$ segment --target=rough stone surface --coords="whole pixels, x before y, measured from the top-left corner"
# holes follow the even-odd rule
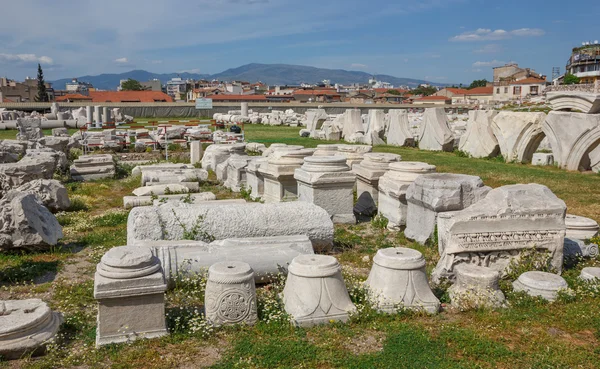
[[[67,154],[68,148],[70,141],[70,137],[45,136],[37,140],[37,142],[44,146],[60,152]]]
[[[225,181],[224,186],[230,189],[234,192],[240,192],[242,188],[247,185],[247,167],[249,163],[253,158],[253,156],[233,154],[227,161],[227,178]]]
[[[444,108],[426,108],[420,128],[418,145],[420,150],[441,151],[453,151],[454,147],[454,137],[452,132],[449,128],[446,114]]]
[[[564,219],[566,211],[566,204],[554,195],[547,187],[536,184],[503,186],[490,191],[484,199],[463,210],[439,215],[438,222],[438,243],[440,259],[431,276],[436,282],[443,278],[453,279],[454,275],[453,270],[456,265],[466,263],[489,267],[504,274],[511,261],[520,256],[523,251],[535,248],[549,250],[552,266],[558,273],[562,270],[565,227]]]
[[[450,287],[448,291],[452,306],[462,311],[484,308],[498,308],[505,307],[505,297],[499,287],[500,273],[493,269],[476,265],[466,264],[461,264],[456,267],[456,282]]]
[[[364,132],[364,130],[362,122],[361,113],[359,109],[347,109],[344,114],[342,133],[342,136],[347,142],[349,137],[358,132]]]
[[[155,185],[151,185],[140,187],[132,191],[133,194],[137,196],[143,196],[160,195],[182,193],[194,192],[199,191],[199,186],[198,182],[182,182],[180,183],[176,183]]]
[[[498,113],[497,111],[489,110],[473,110],[469,112],[469,119],[467,123],[467,128],[466,132],[462,137],[460,141],[459,150],[463,151],[476,158],[493,157],[500,153],[498,141],[494,135],[491,125],[493,119]]]
[[[24,118],[17,118],[17,127],[18,131],[17,135],[17,139],[25,141],[32,140],[36,140],[41,138],[44,136],[42,131],[40,118],[33,118],[28,117]]]
[[[202,169],[216,171],[217,165],[228,159],[230,155],[235,154],[245,155],[245,150],[246,144],[241,143],[237,144],[213,144],[207,147],[202,158]]]
[[[356,308],[350,299],[341,272],[341,267],[335,257],[323,255],[300,255],[293,260],[289,267],[288,275],[283,292],[283,301],[286,312],[291,316],[294,323],[299,326],[308,327],[320,324],[327,324],[333,321],[339,321],[346,322],[349,318],[349,314],[355,312]]]
[[[443,212],[461,210],[479,201],[489,192],[490,188],[484,185],[481,179],[475,176],[447,173],[436,173],[434,174],[425,174],[418,177],[409,186],[406,191],[406,200],[408,204],[405,236],[423,244],[432,236],[437,222],[437,215]]]
[[[2,164],[0,166],[0,196],[11,190],[31,181],[41,179],[51,179],[53,175],[53,164],[31,158],[25,158],[16,163]]]
[[[600,93],[585,92],[579,91],[552,91],[545,94],[547,95],[546,99],[552,110],[577,110],[587,114],[593,114],[600,113]]]
[[[591,281],[589,282],[599,283],[600,281],[600,268],[598,267],[586,267],[581,270],[581,272],[579,278],[585,281]]]
[[[404,308],[415,310],[422,310],[434,315],[439,311],[440,303],[431,290],[428,284],[425,267],[425,259],[421,253],[413,249],[397,247],[393,248],[379,249],[373,260],[373,265],[365,285],[369,292],[369,298],[378,310],[388,313],[395,313]]]
[[[555,301],[558,296],[558,291],[567,289],[568,285],[564,278],[558,275],[550,273],[537,271],[529,271],[520,275],[517,280],[513,282],[513,288],[515,292],[524,292],[531,296],[538,297],[551,301]]]
[[[27,299],[25,300],[6,300],[0,301],[0,355],[6,359],[17,359],[31,355],[41,354],[44,350],[47,343],[54,339],[62,322],[62,316],[58,313],[52,312],[45,302],[39,299]]]
[[[534,153],[532,157],[532,163],[533,165],[542,166],[550,166],[554,164],[554,158],[553,154],[549,153]]]
[[[78,181],[86,181],[109,178],[114,178],[116,171],[116,167],[112,155],[106,154],[100,155],[87,155],[81,156],[73,162],[70,168],[70,171],[72,179]]]
[[[94,297],[98,302],[98,311],[96,337],[96,346],[114,343],[126,342],[142,338],[154,338],[163,336],[168,334],[166,327],[164,293],[167,288],[158,258],[153,255],[150,249],[146,248],[124,246],[112,248],[104,255],[97,267],[94,280]]]
[[[24,160],[30,159],[36,161],[41,164],[45,167],[45,172],[50,174],[47,175],[49,180],[56,171],[65,172],[69,169],[68,160],[66,154],[62,152],[51,149],[51,148],[40,147],[36,149],[28,149],[23,159]]]
[[[370,145],[384,145],[385,143],[384,139],[385,133],[385,115],[383,110],[377,109],[371,109],[368,111],[367,122],[367,128],[363,142],[364,143]]]
[[[248,162],[248,166],[246,168],[246,185],[251,192],[250,197],[255,200],[262,198],[264,193],[264,176],[260,173],[259,168],[264,165],[267,165],[268,161],[268,158],[262,157],[253,158]]]
[[[408,187],[419,175],[431,173],[437,171],[435,166],[420,162],[398,162],[389,164],[389,169],[379,180],[378,186],[379,214],[388,219],[388,229],[394,230],[398,230],[401,226],[406,224],[408,203],[406,201],[406,191]]]
[[[66,188],[57,180],[37,179],[26,183],[17,188],[17,191],[21,192],[34,194],[47,208],[54,212],[66,210],[70,207],[70,202]]]
[[[141,206],[150,206],[155,204],[157,205],[169,202],[179,202],[192,204],[196,204],[208,201],[212,201],[216,200],[216,196],[210,192],[204,192],[202,193],[194,193],[170,195],[144,196],[125,196],[123,199],[124,207],[128,209]],[[241,199],[240,203],[245,203],[245,201]]]
[[[492,123],[492,129],[500,147],[500,151],[507,163],[513,161],[525,163],[531,162],[533,154],[543,139],[542,124],[546,118],[546,114],[542,113],[518,112],[514,112],[502,111],[493,118]]]
[[[364,160],[359,164],[354,165],[353,171],[357,176],[356,184],[358,197],[363,197],[363,201],[370,201],[370,203],[365,202],[362,206],[373,207],[377,208],[378,204],[378,187],[380,178],[389,170],[389,164],[400,161],[401,159],[400,155],[388,153],[366,153],[364,156]]]
[[[52,245],[56,245],[59,239],[63,237],[62,229],[56,218],[42,203],[35,195],[12,190],[7,193],[0,201],[0,250],[6,250],[15,248],[34,249],[46,248]]]
[[[208,172],[203,169],[193,168],[195,169],[185,169],[165,170],[143,171],[141,179],[142,183],[142,186],[161,184],[171,184],[206,181],[208,178]]]
[[[566,232],[565,237],[583,240],[589,239],[596,236],[600,228],[597,222],[592,219],[570,214],[567,214],[565,218]]]
[[[409,126],[408,113],[403,109],[389,109],[389,127],[387,133],[387,144],[397,146],[414,146],[415,142]]]
[[[128,245],[142,244],[148,240],[181,240],[193,236],[198,240],[208,240],[212,237],[217,240],[231,238],[281,236],[303,234],[308,235],[316,251],[331,248],[333,241],[333,224],[328,213],[320,207],[304,202],[286,203],[265,204],[255,203],[228,205],[208,204],[189,205],[185,204],[168,204],[152,207],[138,207],[131,210],[128,219]],[[188,230],[192,230],[196,224],[200,224],[197,234],[188,235],[183,226]]]
[[[142,173],[146,171],[150,172],[155,171],[160,171],[164,170],[165,171],[181,169],[193,169],[195,168],[192,164],[176,163],[162,163],[158,164],[148,165],[144,165],[136,166],[132,171],[132,176],[137,176],[142,175]]]
[[[258,320],[256,294],[254,279],[254,272],[250,265],[244,262],[238,261],[225,261],[212,264],[208,271],[208,276],[205,293],[205,308],[206,318],[208,322],[216,326],[239,324],[243,323],[251,325],[255,324]]]
[[[332,144],[320,144],[322,145],[317,145],[315,152],[314,151],[313,156],[334,156],[337,154],[338,150],[338,145]]]
[[[364,154],[369,153],[367,152],[372,152],[372,146],[368,145],[348,145],[344,144],[342,145],[338,145],[338,153],[335,155],[340,155],[346,157],[348,166],[352,169],[355,164],[360,164],[364,158]]]

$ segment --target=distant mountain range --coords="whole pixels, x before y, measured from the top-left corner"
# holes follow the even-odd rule
[[[98,89],[115,90],[119,85],[121,80],[130,78],[143,82],[158,78],[163,84],[172,78],[179,77],[186,79],[201,79],[227,81],[238,80],[247,81],[252,83],[260,81],[269,85],[297,85],[303,83],[317,83],[327,79],[334,83],[344,84],[359,83],[366,83],[373,75],[365,72],[336,69],[328,69],[305,66],[282,64],[262,64],[252,63],[211,75],[207,74],[179,73],[156,74],[142,70],[135,70],[119,74],[103,74],[95,76],[86,76],[76,77],[79,81],[88,82]],[[381,81],[388,82],[396,86],[404,85],[414,87],[426,83],[434,85],[446,85],[416,79],[402,78],[386,75],[375,75],[375,78]],[[55,89],[64,89],[65,83],[70,82],[72,78],[64,78],[52,82]]]

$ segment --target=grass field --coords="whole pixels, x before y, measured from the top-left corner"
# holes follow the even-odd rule
[[[139,185],[139,178],[126,178],[82,184],[67,184],[74,210],[57,215],[66,236],[60,245],[47,252],[0,253],[0,299],[39,297],[50,303],[53,308],[64,313],[66,322],[62,328],[60,340],[49,348],[47,356],[0,363],[0,367],[13,368],[275,368],[599,368],[600,353],[600,288],[579,283],[577,277],[584,266],[600,266],[597,260],[581,261],[567,267],[563,274],[572,288],[572,293],[562,294],[556,303],[548,303],[512,292],[510,282],[514,274],[502,281],[501,286],[511,306],[506,309],[459,312],[447,306],[439,315],[431,316],[409,312],[392,315],[377,314],[364,301],[364,292],[360,286],[372,265],[364,257],[372,257],[379,248],[400,246],[416,248],[425,254],[428,272],[439,259],[435,248],[415,244],[405,239],[401,232],[390,232],[378,222],[336,227],[334,254],[344,266],[344,276],[352,298],[360,312],[347,323],[306,329],[292,328],[287,321],[277,296],[282,286],[282,281],[258,290],[259,323],[253,327],[241,326],[215,329],[209,326],[197,311],[203,306],[204,276],[178,282],[176,288],[167,293],[167,311],[170,336],[158,339],[94,349],[96,305],[92,295],[95,265],[106,250],[126,243],[127,211],[121,209],[121,198]],[[600,175],[573,173],[557,169],[462,157],[453,153],[435,153],[380,145],[374,150],[398,153],[406,160],[427,162],[437,166],[438,171],[479,175],[487,185],[495,187],[507,184],[536,182],[547,186],[566,202],[570,212],[600,220]],[[247,125],[246,139],[267,144],[278,142],[314,147],[325,142],[299,137],[297,128]],[[201,190],[214,192],[219,199],[241,197],[218,185],[212,175]],[[442,303],[449,303],[445,290],[435,290]]]

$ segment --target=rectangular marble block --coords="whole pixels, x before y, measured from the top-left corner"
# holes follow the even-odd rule
[[[264,189],[264,179],[262,175],[259,171],[252,171],[247,169],[246,174],[246,185],[251,191],[250,197],[255,200],[263,197]]]
[[[195,164],[201,162],[202,157],[203,153],[203,147],[201,142],[199,141],[191,141],[190,144],[190,154],[191,164]]]
[[[392,229],[396,229],[401,226],[406,225],[407,211],[408,205],[404,195],[399,198],[394,197],[384,192],[379,192],[378,201],[379,199],[378,213],[382,216],[389,220],[388,228]]]
[[[284,176],[280,176],[276,178],[272,177],[264,177],[264,200],[268,203],[294,201],[298,199],[298,188],[297,183],[292,174]]]
[[[154,338],[163,336],[168,334],[166,326],[164,292],[161,293],[115,298],[98,299],[98,317],[97,324],[96,345],[99,346],[114,343],[120,343],[145,338]]]
[[[327,211],[332,218],[333,223],[342,224],[354,224],[356,221],[353,211],[353,188],[354,182],[340,183],[333,183],[325,185],[311,186],[303,182],[298,181],[298,200],[311,203],[320,207]]]

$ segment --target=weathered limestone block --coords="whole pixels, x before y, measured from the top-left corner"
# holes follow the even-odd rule
[[[165,195],[171,194],[184,193],[195,192],[199,191],[199,182],[181,182],[177,183],[154,185],[150,185],[137,188],[131,192],[137,196]]]
[[[560,167],[569,170],[589,170],[592,166],[591,161],[596,161],[594,155],[590,151],[595,148],[600,138],[600,114],[590,114],[567,112],[551,111],[543,122],[542,129],[549,141],[555,161]]]
[[[45,345],[54,339],[63,320],[61,314],[54,312],[48,307],[46,303],[39,299],[27,299],[25,300],[6,300],[0,301],[0,355],[6,359],[18,359],[33,355],[41,354],[45,349]]]
[[[388,229],[393,230],[399,230],[402,225],[406,225],[408,204],[406,200],[406,191],[411,183],[420,175],[425,174],[433,173],[437,170],[435,166],[420,162],[398,162],[389,164],[389,169],[380,179],[378,185],[379,214],[388,219]]]
[[[306,127],[307,130],[311,131],[311,137],[315,131],[320,130],[322,125],[328,118],[326,111],[323,109],[308,109],[306,112],[306,119],[301,124]]]
[[[27,158],[15,163],[0,164],[0,196],[11,190],[31,181],[41,179],[51,179],[53,175],[52,166],[47,162],[30,158]]]
[[[312,155],[313,150],[305,149],[300,150],[284,151],[276,151],[269,159],[266,165],[261,166],[258,170],[262,175],[264,179],[264,191],[263,198],[265,202],[278,202],[293,201],[297,199],[298,193],[298,186],[294,174],[295,170],[302,166],[305,157]]]
[[[71,177],[77,181],[87,181],[114,177],[116,171],[116,167],[112,155],[108,154],[102,154],[100,155],[87,155],[81,156],[73,162],[70,168]]]
[[[62,229],[56,218],[42,203],[35,195],[12,190],[7,193],[0,201],[0,250],[6,250],[15,248],[34,249],[46,248],[52,245],[56,245],[59,239],[63,237]]]
[[[493,269],[481,266],[469,264],[460,264],[455,267],[456,282],[450,287],[448,291],[452,306],[462,311],[484,308],[498,308],[505,307],[505,297],[499,286],[500,273]]]
[[[363,197],[363,201],[368,201],[363,205],[378,208],[378,187],[380,178],[389,170],[389,166],[390,164],[401,160],[401,156],[396,154],[386,153],[366,153],[364,156],[364,160],[359,164],[354,165],[353,171],[357,176],[357,197],[361,197],[364,193],[366,197]]]
[[[459,146],[459,150],[466,152],[471,156],[477,158],[492,157],[497,156],[500,151],[499,144],[491,127],[493,118],[498,114],[498,111],[488,110],[473,110],[469,112],[469,119],[467,123],[467,128],[466,132],[461,138]]]
[[[586,267],[581,270],[579,278],[582,280],[587,281],[594,283],[599,283],[600,281],[600,268],[598,267]]]
[[[308,237],[303,235],[287,236],[235,238],[215,241],[209,244],[199,241],[146,241],[139,247],[150,247],[155,255],[160,259],[165,276],[169,283],[183,277],[194,277],[199,273],[205,273],[212,264],[222,261],[241,261],[249,264],[254,271],[254,278],[256,283],[269,283],[280,273],[287,274],[287,267],[295,257],[302,254],[314,254],[312,244]]]
[[[216,196],[210,192],[204,192],[202,193],[193,193],[169,195],[145,196],[127,196],[123,197],[124,208],[128,209],[141,206],[150,206],[155,204],[157,205],[170,202],[178,202],[190,204],[198,204],[207,201],[212,201],[216,200]],[[241,199],[240,203],[245,203],[245,201]]]
[[[203,149],[202,142],[200,141],[191,141],[190,144],[190,161],[192,165],[196,164],[197,163],[201,163],[201,161],[203,154]]]
[[[218,164],[217,165],[215,170],[214,171],[217,179],[220,183],[224,183],[227,178],[227,170],[229,157],[226,160]]]
[[[55,212],[63,210],[67,210],[70,206],[70,202],[66,188],[57,180],[37,179],[26,183],[15,189],[20,192],[33,194],[50,210]]]
[[[552,267],[559,273],[562,269],[566,205],[546,187],[538,184],[501,186],[490,191],[485,198],[463,210],[438,215],[438,242],[440,259],[431,277],[437,282],[442,278],[454,279],[454,266],[463,263],[468,263],[492,268],[504,274],[511,261],[520,256],[523,251],[534,248],[548,250]]]
[[[67,156],[64,152],[54,150],[50,148],[38,148],[36,149],[28,149],[25,155],[22,160],[28,160],[30,159],[38,162],[45,167],[46,176],[49,177],[48,179],[52,178],[53,174],[58,171],[62,172],[66,172],[69,168]]]
[[[513,289],[517,292],[524,292],[531,296],[540,297],[549,301],[554,301],[557,299],[559,291],[568,289],[568,284],[561,276],[551,273],[536,271],[529,271],[520,275],[517,280],[513,282]]]
[[[228,159],[232,154],[245,155],[245,150],[246,144],[242,143],[238,143],[234,144],[213,144],[207,147],[202,158],[202,169],[209,170],[216,171],[217,165]]]
[[[479,177],[475,176],[447,173],[423,174],[416,178],[406,191],[406,200],[408,204],[405,236],[423,244],[433,235],[437,220],[438,214],[443,212],[461,210],[474,204],[486,196],[491,187],[484,186],[482,181]]]
[[[285,310],[292,318],[294,324],[304,327],[308,327],[320,324],[327,324],[333,321],[340,321],[344,322],[349,319],[349,315],[355,312],[356,308],[350,299],[341,272],[341,267],[335,257],[323,255],[300,255],[293,260],[289,267],[286,283],[282,294]]]
[[[334,156],[339,153],[338,152],[338,145],[332,144],[319,144],[321,145],[317,145],[315,152],[314,151],[313,156]]]
[[[384,145],[385,143],[384,139],[385,131],[385,114],[383,110],[377,109],[371,109],[368,111],[367,124],[367,129],[364,140],[364,143],[370,145]]]
[[[162,163],[158,164],[148,165],[144,165],[136,166],[132,171],[132,176],[137,176],[141,175],[146,171],[150,172],[155,171],[165,170],[165,171],[181,169],[193,169],[195,168],[192,164],[176,163]]]
[[[532,157],[532,163],[533,165],[542,166],[552,166],[554,163],[554,158],[553,154],[549,153],[534,153]]]
[[[304,164],[299,168],[295,170],[294,178],[297,182],[298,200],[314,204],[326,210],[335,224],[341,223],[350,224],[357,223],[353,213],[353,191],[356,180],[356,176],[346,163],[346,158],[339,156],[310,156],[304,158]]]
[[[20,156],[15,153],[4,151],[0,151],[0,164],[13,163],[15,163],[19,161],[19,157]]]
[[[261,143],[252,142],[248,142],[246,146],[246,152],[256,154],[258,154],[263,155],[261,154],[267,150],[267,146]]]
[[[338,146],[338,153],[335,155],[338,155],[346,157],[348,166],[352,169],[354,164],[358,164],[362,162],[364,158],[364,154],[372,151],[372,146],[368,145],[349,145],[343,144]]]
[[[38,140],[44,136],[42,131],[41,124],[41,118],[36,118],[27,117],[25,118],[17,118],[17,127],[18,131],[17,136],[17,140],[27,141],[30,140]]]
[[[242,187],[246,186],[247,182],[247,167],[249,163],[253,158],[253,157],[246,155],[241,155],[235,154],[230,157],[227,161],[227,178],[225,181],[224,186],[230,189],[234,192],[240,192]]]
[[[28,147],[28,142],[21,141],[17,140],[0,140],[0,151],[5,151],[17,154],[18,156],[22,156],[26,154],[25,153]]]
[[[208,240],[212,238],[219,240],[231,238],[281,236],[303,234],[308,235],[316,251],[331,248],[333,241],[333,224],[328,213],[320,207],[304,202],[266,204],[253,203],[229,205],[205,204],[192,205],[184,204],[166,204],[154,207],[138,207],[131,210],[128,219],[128,245],[142,244],[149,240],[182,240],[191,236],[188,232],[196,227],[198,233],[193,235],[198,240]]]
[[[454,147],[454,136],[448,125],[447,117],[444,108],[426,108],[420,128],[418,145],[420,150],[441,151],[453,151]]]
[[[113,248],[104,255],[97,267],[94,280],[94,297],[98,302],[98,311],[96,337],[96,346],[130,341],[142,338],[154,338],[163,336],[168,334],[165,320],[165,306],[164,293],[167,287],[158,258],[153,255],[150,249],[138,247],[123,246]]]
[[[251,192],[250,197],[255,200],[262,198],[264,193],[264,176],[260,173],[259,168],[264,165],[267,165],[269,159],[265,157],[259,157],[257,158],[253,158],[248,162],[248,166],[246,168],[246,185]]]
[[[372,303],[378,310],[388,313],[395,313],[404,308],[415,310],[422,310],[432,314],[438,313],[440,306],[440,302],[435,296],[428,285],[425,267],[426,263],[422,254],[414,249],[397,247],[393,248],[379,249],[373,260],[373,265],[365,285],[369,292],[369,297]]]
[[[415,144],[413,135],[410,131],[407,111],[403,109],[390,109],[388,114],[389,116],[389,127],[387,133],[387,144],[397,146],[414,146]]]
[[[256,293],[254,279],[254,271],[247,263],[239,261],[225,261],[213,264],[209,267],[205,295],[205,311],[207,321],[216,326],[240,324],[240,323],[252,325],[258,321],[257,310]]]
[[[53,128],[52,131],[52,136],[55,137],[70,137],[67,128]]]
[[[160,184],[172,184],[192,182],[200,182],[208,180],[208,172],[203,169],[195,168],[193,169],[160,170],[152,171],[143,171],[141,180],[142,182],[142,186]]]
[[[348,141],[348,138],[358,132],[364,132],[364,130],[362,122],[361,113],[359,109],[347,109],[344,114],[343,122],[344,122],[342,133],[342,137]]]
[[[593,114],[600,113],[600,93],[576,91],[551,91],[546,94],[546,99],[553,111],[566,110],[577,110],[587,114]]]
[[[515,161],[524,163],[531,162],[533,154],[543,139],[542,125],[546,118],[546,114],[542,113],[520,112],[514,112],[502,111],[493,118],[492,123],[492,129],[500,147],[500,151],[507,163]]]
[[[596,236],[600,228],[597,222],[592,219],[574,215],[568,213],[565,218],[566,232],[565,237],[576,239],[584,240],[589,239]]]
[[[273,153],[279,149],[286,148],[291,150],[296,149],[302,149],[305,147],[298,145],[289,145],[281,143],[272,143],[261,155],[264,157],[268,157],[272,155]]]
[[[37,142],[44,146],[57,151],[67,153],[68,146],[70,141],[70,137],[45,136],[37,140]]]

